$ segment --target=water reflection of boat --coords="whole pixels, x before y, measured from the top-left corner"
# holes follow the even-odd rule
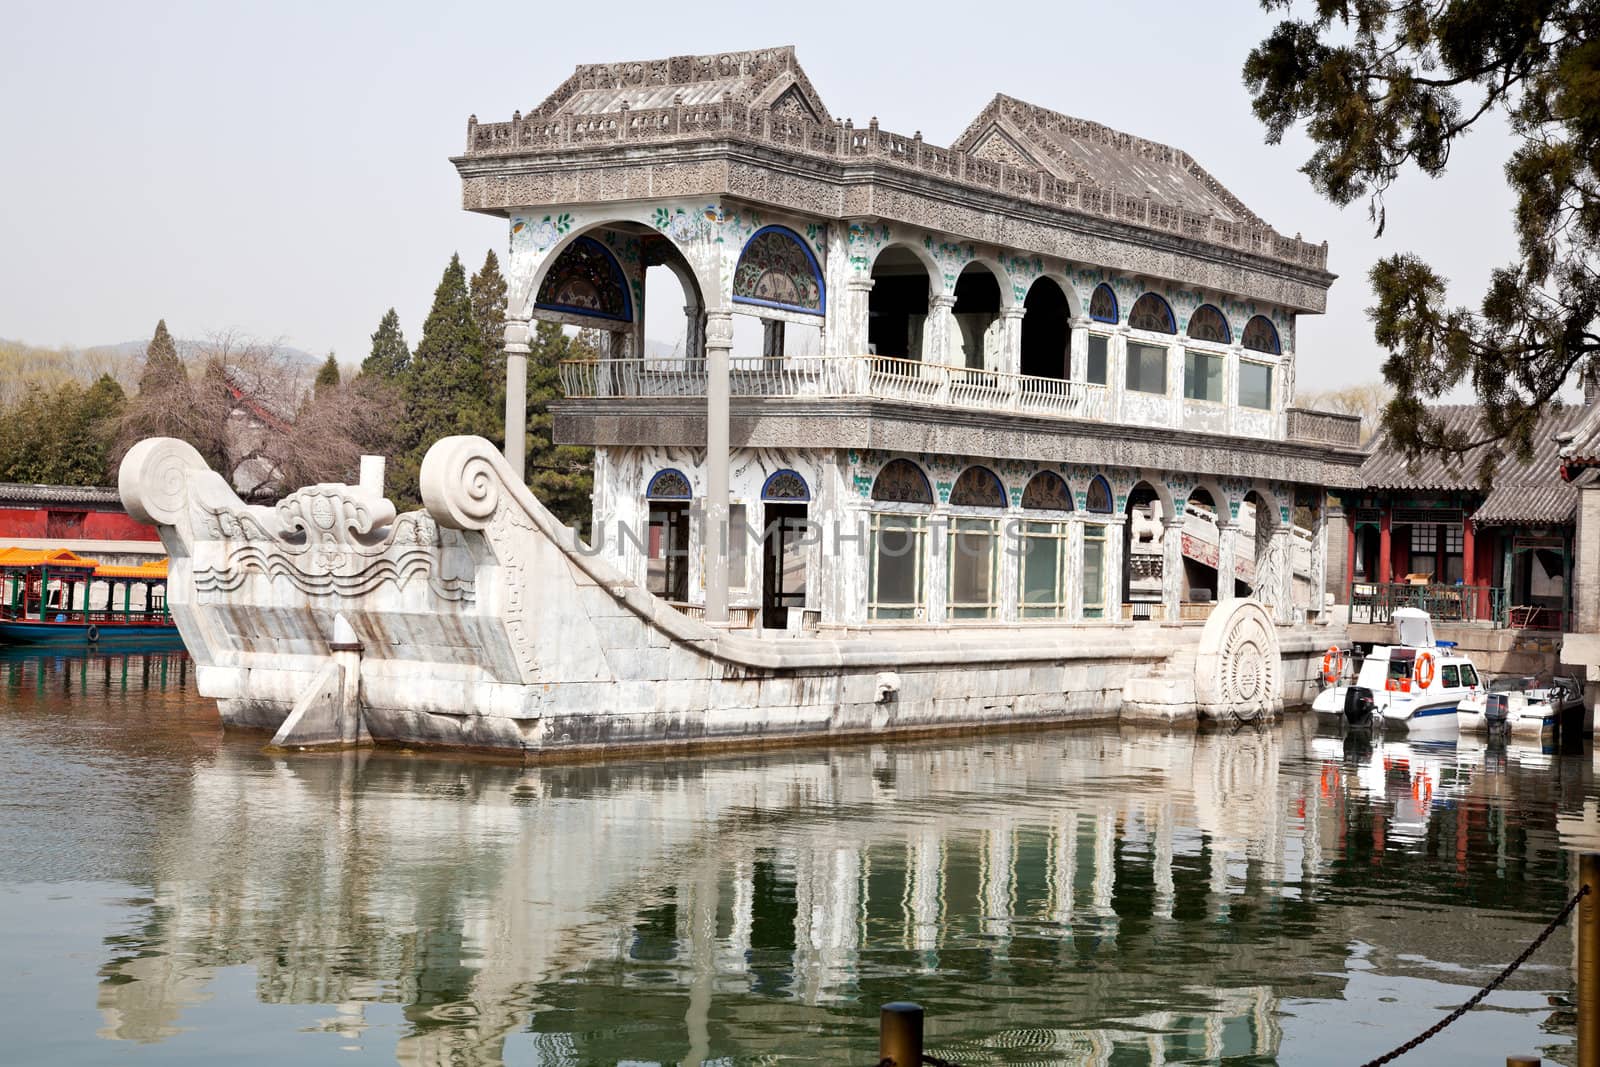
[[[1348,716],[1351,695],[1369,695],[1373,712],[1385,727],[1393,725],[1410,733],[1453,734],[1457,731],[1456,712],[1461,701],[1480,692],[1480,677],[1470,658],[1456,650],[1454,643],[1435,640],[1431,618],[1418,608],[1397,608],[1392,614],[1396,635],[1395,645],[1375,646],[1366,656],[1353,683],[1330,685],[1314,699],[1313,710],[1321,715],[1342,719]]]
[[[0,645],[43,645],[158,648],[181,646],[181,639],[166,606],[167,560],[129,566],[107,565],[64,549],[44,550],[0,548]],[[91,606],[97,592],[103,594],[103,605]],[[137,608],[134,604],[134,591],[140,594]],[[123,597],[120,608],[117,603],[119,590]]]

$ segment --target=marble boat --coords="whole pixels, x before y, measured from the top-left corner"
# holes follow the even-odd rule
[[[1253,599],[1225,600],[1202,627],[1134,623],[830,637],[748,636],[693,619],[616,572],[539,504],[486,439],[452,436],[432,446],[421,469],[424,509],[399,515],[380,492],[382,459],[364,460],[362,484],[306,486],[272,508],[244,504],[189,444],[170,439],[148,439],[131,449],[120,471],[120,491],[131,516],[157,526],[171,558],[168,606],[197,665],[199,691],[218,700],[225,726],[270,729],[284,748],[382,742],[572,754],[691,744],[755,744],[1025,726],[1133,716],[1139,680],[1178,695],[1156,706],[1164,722],[1199,715],[1261,717],[1303,700],[1325,637],[1308,629],[1279,628]]]

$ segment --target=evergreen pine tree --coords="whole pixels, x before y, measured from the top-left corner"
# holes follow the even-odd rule
[[[473,316],[482,340],[487,390],[485,396],[487,421],[498,428],[491,436],[503,442],[503,414],[505,406],[505,362],[503,346],[508,288],[494,251],[489,249],[479,272],[472,277],[470,288]]]
[[[402,333],[398,316],[394,308],[390,308],[384,315],[376,332],[371,336],[372,344],[371,354],[362,362],[361,373],[365,375],[375,375],[384,379],[395,380],[402,376],[410,365],[411,355]]]
[[[418,484],[421,462],[428,448],[442,437],[454,434],[479,434],[493,439],[499,436],[488,393],[483,342],[473,315],[466,275],[458,255],[453,255],[437,288],[434,301],[402,385],[406,417],[395,481],[397,496],[409,503],[419,499]]]
[[[553,441],[553,420],[548,406],[562,397],[557,370],[562,359],[594,358],[598,351],[587,336],[568,337],[558,323],[538,322],[530,340],[528,376],[528,451],[526,466],[529,485],[540,501],[565,524],[588,528],[592,510],[593,450],[589,447],[557,444]]]
[[[154,334],[147,348],[145,365],[139,380],[139,391],[143,393],[163,391],[184,378],[186,374],[174,342],[163,319],[158,321]]]
[[[326,360],[319,370],[315,378],[313,386],[315,392],[319,397],[331,389],[337,389],[341,382],[340,368],[334,353],[330,351]]]

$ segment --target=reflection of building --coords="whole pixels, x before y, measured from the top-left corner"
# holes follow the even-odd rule
[[[1280,997],[1336,997],[1347,943],[1376,937],[1354,905],[1364,881],[1415,878],[1427,846],[1384,836],[1389,809],[1344,786],[1338,759],[1321,779],[1279,769],[1307,752],[1302,720],[1269,731],[1172,737],[1058,734],[964,746],[906,746],[785,757],[558,769],[428,763],[368,753],[288,764],[228,749],[195,773],[189,795],[157,829],[157,869],[146,920],[106,965],[99,998],[108,1037],[159,1041],[200,1005],[220,968],[248,964],[263,1002],[327,1004],[326,1029],[361,1042],[365,1004],[401,1005],[400,1063],[498,1063],[514,1044],[532,1041],[544,1063],[582,1063],[651,1058],[650,1042],[690,1061],[733,1055],[743,1060],[813,1042],[816,1059],[841,1062],[870,1045],[871,1005],[907,994],[962,1003],[952,1059],[987,1043],[1103,1065],[1120,1048],[1160,1063],[1199,1056],[1276,1054]],[[1511,918],[1472,914],[1449,958],[1471,963],[1522,933]],[[1546,905],[1511,868],[1505,888],[1533,915]],[[1480,809],[1460,833],[1505,833]],[[1441,902],[1476,903],[1461,886],[1439,886]],[[595,1025],[625,1005],[627,1025]],[[1459,832],[1442,807],[1440,832]],[[1389,865],[1375,875],[1370,847]]]

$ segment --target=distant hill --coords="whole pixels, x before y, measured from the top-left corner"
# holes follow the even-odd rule
[[[146,339],[133,340],[112,344],[92,346],[82,351],[89,355],[102,353],[127,358],[142,359],[150,341]],[[325,358],[291,346],[274,346],[274,351],[288,361],[313,366],[320,365]],[[191,339],[175,339],[180,358],[187,360],[194,359],[211,347],[211,342]]]

